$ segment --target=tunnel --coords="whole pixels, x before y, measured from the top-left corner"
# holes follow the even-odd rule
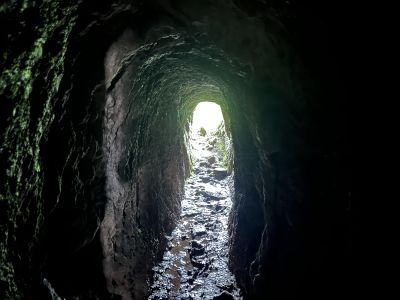
[[[358,224],[357,186],[354,180],[352,141],[353,83],[348,67],[352,48],[352,8],[320,1],[207,0],[23,1],[6,0],[0,7],[1,30],[0,121],[0,299],[148,299],[155,267],[162,259],[171,234],[179,222],[186,181],[194,174],[189,139],[193,112],[200,102],[213,102],[221,108],[230,151],[226,166],[231,186],[231,210],[227,217],[226,262],[240,293],[180,298],[175,299],[356,299],[362,276],[356,257]]]

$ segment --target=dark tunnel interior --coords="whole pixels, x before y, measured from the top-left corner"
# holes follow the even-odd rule
[[[179,222],[186,181],[194,171],[188,144],[188,127],[195,107],[199,102],[208,101],[220,104],[230,142],[231,210],[227,219],[226,258],[241,295],[224,292],[213,299],[358,299],[364,276],[358,254],[359,217],[357,167],[354,156],[356,91],[358,32],[354,10],[350,5],[331,1],[235,0],[210,0],[20,1],[6,0],[0,6],[0,69],[0,299],[148,299],[155,265],[159,263],[168,244],[168,237]],[[202,295],[176,299],[210,299]]]

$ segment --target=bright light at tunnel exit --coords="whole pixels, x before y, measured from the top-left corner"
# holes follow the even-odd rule
[[[196,107],[193,113],[192,131],[197,132],[203,126],[207,133],[214,132],[217,128],[220,123],[223,122],[223,117],[221,109],[219,105],[215,103],[211,102],[200,102]]]

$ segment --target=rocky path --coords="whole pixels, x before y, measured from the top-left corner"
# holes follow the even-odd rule
[[[232,182],[232,176],[227,176],[226,171],[218,165],[207,138],[198,136],[194,150],[197,156],[193,174],[185,183],[185,198],[182,202],[181,218],[176,228],[168,238],[168,247],[160,264],[153,268],[154,274],[152,289],[152,293],[149,299],[241,299],[240,292],[236,285],[234,275],[228,270],[228,234],[227,229],[228,217],[231,207],[229,187]]]

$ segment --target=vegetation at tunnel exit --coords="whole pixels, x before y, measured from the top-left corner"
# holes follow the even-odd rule
[[[232,149],[231,142],[225,130],[225,126],[223,121],[218,126],[216,130],[212,134],[216,139],[216,150],[218,157],[218,159],[226,169],[230,172],[232,169],[232,164],[233,160],[232,153]]]
[[[207,133],[205,129],[203,128],[205,127],[201,127],[199,130],[199,135],[204,137],[204,135],[205,137]]]

